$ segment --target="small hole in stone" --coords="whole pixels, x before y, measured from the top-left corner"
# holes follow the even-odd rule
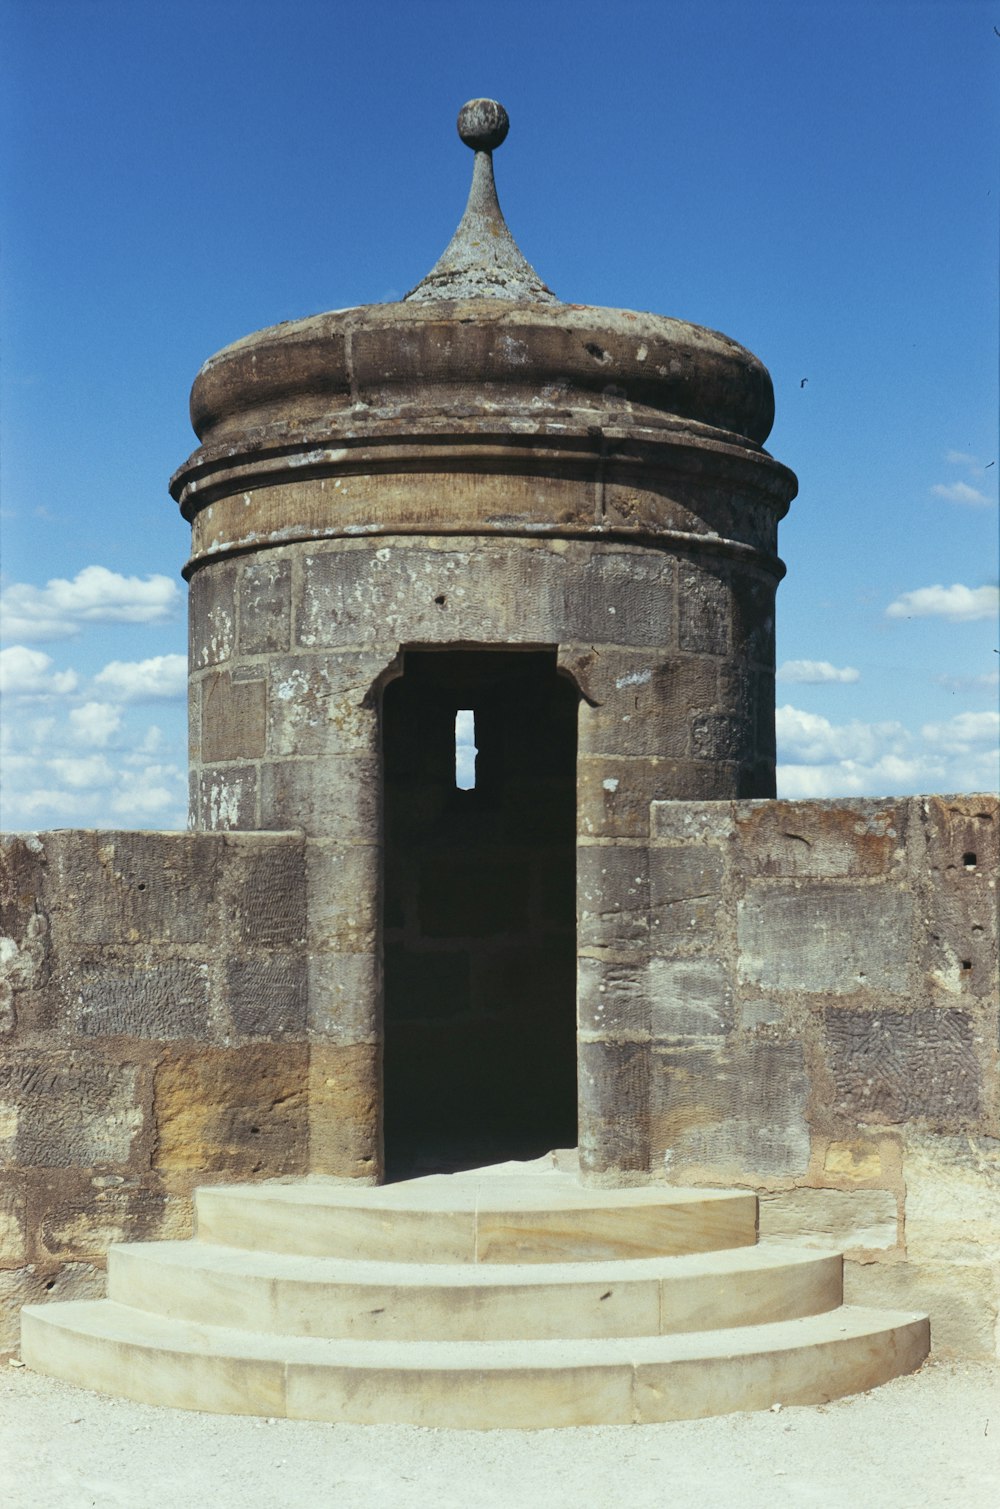
[[[46,1291],[51,1291],[55,1287],[56,1279],[49,1279],[45,1284]]]
[[[446,594],[439,594],[434,599],[435,604],[443,607],[446,603]]]
[[[146,888],[146,883],[140,882],[137,887],[138,891],[144,891]]]
[[[593,342],[589,342],[585,344],[585,348],[594,358],[603,363],[608,359],[608,354],[606,350],[599,345]]]
[[[961,968],[963,972],[967,971],[971,971],[972,967],[972,960],[961,960]]]
[[[963,865],[968,869],[972,869],[976,868],[977,862],[977,857],[976,853],[971,851],[963,854]]]
[[[260,1128],[257,1126],[251,1126],[249,1130],[251,1135],[258,1135],[260,1132]]]

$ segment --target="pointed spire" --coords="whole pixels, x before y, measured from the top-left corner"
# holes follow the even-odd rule
[[[457,120],[459,136],[475,153],[472,183],[465,212],[447,248],[426,277],[404,297],[411,301],[478,298],[552,303],[559,302],[521,253],[507,227],[497,198],[491,152],[504,141],[510,125],[506,110],[496,100],[474,99],[463,106]]]

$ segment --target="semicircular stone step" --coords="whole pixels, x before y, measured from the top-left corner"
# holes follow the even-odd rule
[[[814,1404],[874,1386],[920,1365],[930,1344],[926,1317],[842,1307],[824,1314],[764,1325],[669,1336],[546,1341],[357,1341],[266,1335],[167,1319],[104,1300],[28,1307],[23,1312],[22,1354],[28,1365],[74,1383],[147,1403],[210,1411],[356,1423],[400,1423],[453,1428],[538,1428],[568,1425],[645,1423],[794,1404]]]
[[[194,1241],[128,1244],[109,1252],[109,1297],[116,1302],[171,1318],[277,1334],[364,1339],[472,1340],[646,1336],[751,1325],[825,1312],[842,1304],[842,1259],[840,1254],[775,1245],[665,1258],[546,1264],[424,1264],[377,1262],[259,1252]]]
[[[355,1259],[435,1263],[580,1262],[675,1255],[754,1245],[756,1240],[757,1202],[752,1192],[728,1190],[697,1190],[650,1186],[610,1190],[584,1188],[570,1176],[555,1173],[530,1178],[489,1175],[483,1178],[435,1176],[379,1187],[353,1188],[342,1183],[307,1180],[203,1187],[196,1192],[197,1230],[200,1240],[249,1249]]]

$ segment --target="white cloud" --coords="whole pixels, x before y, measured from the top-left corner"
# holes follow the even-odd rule
[[[68,721],[76,739],[86,745],[105,747],[120,729],[122,718],[121,711],[112,704],[90,701],[69,712]]]
[[[112,811],[117,817],[135,822],[152,817],[164,817],[177,807],[178,795],[186,780],[177,766],[145,765],[140,770],[123,772],[120,788],[112,802]]]
[[[107,757],[102,754],[84,756],[61,756],[44,761],[45,769],[55,775],[61,784],[74,790],[87,788],[109,786],[115,779],[115,772]]]
[[[73,637],[88,623],[162,623],[173,617],[179,609],[182,598],[181,590],[171,577],[151,573],[147,578],[126,577],[97,564],[82,569],[72,581],[60,578],[52,579],[43,588],[27,583],[14,583],[0,594],[0,631],[5,637],[37,642]]]
[[[776,679],[782,682],[801,684],[855,683],[860,680],[860,672],[852,667],[837,668],[827,661],[792,660],[786,662],[778,669]]]
[[[992,501],[984,493],[962,481],[958,481],[950,485],[936,484],[930,489],[933,494],[950,502],[962,505],[978,507],[991,507]]]
[[[812,798],[860,795],[883,796],[930,792],[986,791],[994,788],[997,776],[996,740],[1000,731],[1000,714],[966,711],[943,723],[925,724],[917,736],[898,722],[835,724],[825,718],[787,705],[777,710],[778,762],[778,795],[787,798]]]
[[[940,675],[934,678],[937,684],[941,685],[954,692],[963,691],[991,691],[1000,687],[1000,669],[992,672],[973,676],[962,676]]]
[[[111,661],[94,678],[94,684],[106,695],[125,701],[184,697],[187,685],[187,659],[182,654],[166,654],[135,662]]]
[[[22,697],[48,697],[67,694],[75,690],[79,679],[74,671],[52,672],[53,659],[43,652],[32,650],[16,643],[0,651],[0,693]]]
[[[948,587],[936,585],[904,593],[890,604],[885,611],[888,618],[942,617],[951,622],[968,622],[994,617],[1000,610],[1000,588],[989,586],[970,588],[958,583]]]
[[[925,724],[921,730],[922,737],[934,746],[950,751],[966,751],[972,746],[981,744],[995,746],[1000,738],[1000,713],[993,711],[962,712],[945,722]]]

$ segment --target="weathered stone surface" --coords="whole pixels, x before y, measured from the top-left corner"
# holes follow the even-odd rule
[[[73,1263],[61,1267],[0,1270],[0,1357],[18,1351],[20,1331],[20,1313],[23,1305],[48,1302],[99,1299],[104,1297],[106,1286],[105,1270],[90,1263]]]
[[[603,1038],[618,1036],[646,1037],[650,1029],[651,1004],[648,974],[644,961],[610,962],[602,958],[583,955],[578,959],[578,1019],[581,1030]]]
[[[268,751],[272,757],[292,757],[348,755],[369,750],[377,740],[378,699],[377,683],[386,666],[383,658],[367,654],[345,653],[329,655],[314,654],[275,658],[270,661],[270,693],[268,709]]]
[[[817,1246],[870,1251],[895,1248],[898,1242],[896,1196],[892,1191],[875,1189],[848,1191],[817,1188],[800,1188],[777,1193],[762,1192],[759,1197],[759,1228],[761,1237],[775,1240],[804,1239]]]
[[[238,598],[239,602],[239,652],[243,655],[279,653],[289,648],[291,633],[292,556],[270,549],[262,554],[243,558],[239,566]]]
[[[581,947],[619,945],[646,939],[649,929],[649,889],[647,852],[642,847],[600,845],[581,848],[577,855],[578,936]]]
[[[27,1245],[26,1216],[26,1198],[24,1188],[9,1175],[0,1189],[0,1270],[17,1266],[25,1260]]]
[[[270,835],[265,838],[226,839],[229,860],[222,899],[225,916],[231,920],[238,943],[258,949],[290,949],[303,944],[307,933],[306,872],[305,848],[301,838],[289,836],[278,839]]]
[[[724,865],[722,853],[718,848],[703,846],[657,847],[649,849],[650,914],[651,946],[659,952],[667,953],[696,943],[702,935],[708,934],[708,946],[715,946],[714,926],[720,905]]]
[[[76,978],[77,992],[74,1015],[76,1030],[85,1037],[119,1036],[150,1039],[204,1038],[208,1030],[209,994],[208,964],[174,958],[152,963],[147,955],[130,962],[98,958],[85,960]]]
[[[217,838],[193,833],[67,832],[46,836],[54,872],[50,887],[53,901],[64,914],[69,933],[85,944],[187,944],[202,942],[212,932],[212,910],[220,872],[221,848]]]
[[[260,826],[276,829],[302,830],[310,835],[346,843],[372,844],[378,833],[379,763],[373,756],[335,757],[326,760],[300,760],[265,763],[260,769]]]
[[[697,1183],[693,1170],[713,1170],[717,1177],[789,1176],[804,1173],[809,1161],[810,1141],[806,1112],[809,1090],[801,1046],[753,1039],[725,1047],[655,1047],[652,1058],[653,1096],[652,1166],[666,1167],[670,1177]]]
[[[380,1045],[369,1043],[343,1046],[314,1043],[310,1050],[309,1075],[309,1101],[310,1169],[315,1173],[375,1181],[380,1175]]]
[[[381,885],[380,880],[381,850],[375,845],[310,842],[307,853],[309,897],[308,918],[310,948],[317,952],[338,951],[348,953],[373,952],[375,948]]]
[[[913,899],[905,890],[892,886],[841,885],[818,882],[806,887],[776,883],[751,885],[737,912],[741,979],[767,988],[843,995],[862,990],[882,990],[903,994],[910,982],[910,957],[900,943],[913,935]]]
[[[679,569],[678,588],[679,642],[681,649],[703,654],[724,655],[730,647],[732,608],[732,591],[728,579],[716,569],[686,562]]]
[[[906,1239],[908,1255],[916,1261],[991,1262],[1000,1265],[1000,1139],[989,1136],[934,1136],[913,1130],[907,1134],[903,1172],[906,1185]]]
[[[307,961],[301,954],[271,955],[263,959],[240,957],[228,959],[226,967],[226,989],[233,1032],[239,1036],[273,1039],[288,1037],[300,1037],[304,1034],[307,1018]]]
[[[998,1354],[997,1337],[1000,1320],[1000,1265],[987,1262],[909,1261],[905,1263],[847,1262],[844,1268],[844,1296],[846,1304],[901,1309],[929,1313],[931,1323],[932,1357],[995,1360]]]
[[[952,1127],[977,1114],[980,1103],[980,1073],[973,1021],[960,1011],[923,1008],[908,1011],[882,1010],[867,1013],[829,1007],[824,1013],[829,1062],[834,1084],[834,1111],[848,1117],[892,1123],[920,1119]]]
[[[378,954],[374,949],[368,952],[311,953],[308,965],[308,1023],[311,1036],[333,1044],[348,1045],[377,1042],[379,1037],[378,1014],[382,990],[382,965]],[[428,956],[435,962],[451,957],[437,954]],[[390,968],[390,959],[386,958],[386,969]]]
[[[732,983],[725,965],[715,958],[686,959],[652,959],[647,968],[650,999],[650,1028],[655,1038],[718,1036],[729,1032],[733,1025],[733,998]]]
[[[784,876],[843,877],[854,878],[885,875],[901,867],[907,835],[908,803],[852,800],[799,803],[739,803],[735,810],[738,829],[753,874]]]
[[[191,580],[189,592],[189,662],[192,672],[224,662],[233,654],[236,640],[236,562],[214,561],[195,573]]]
[[[201,692],[201,710],[202,726],[201,743],[202,759],[207,763],[260,758],[265,753],[267,705],[267,683],[265,679],[235,680],[229,671],[210,674],[203,682]]]
[[[308,1165],[308,1112],[307,1095],[308,1049],[305,1044],[270,1043],[227,1049],[168,1050],[157,1066],[154,1081],[154,1113],[156,1133],[154,1167],[162,1171],[224,1172],[235,1178],[266,1170],[271,1175],[304,1173]]]
[[[59,1048],[12,1053],[0,1067],[0,1166],[30,1167],[89,1166],[104,1164],[127,1164],[143,1125],[143,1112],[137,1098],[138,1064],[119,1060],[112,1067],[100,1053]]]
[[[253,829],[259,826],[257,820],[257,797],[258,775],[256,766],[237,765],[233,766],[208,767],[192,774],[193,790],[191,815],[195,827],[213,830]],[[264,826],[278,827],[282,825],[264,822]]]
[[[622,1173],[648,1170],[650,1157],[649,1116],[650,1057],[648,1042],[615,1042],[581,1039],[579,1043],[579,1148],[581,1169],[586,1173],[598,1175],[612,1170]]]

